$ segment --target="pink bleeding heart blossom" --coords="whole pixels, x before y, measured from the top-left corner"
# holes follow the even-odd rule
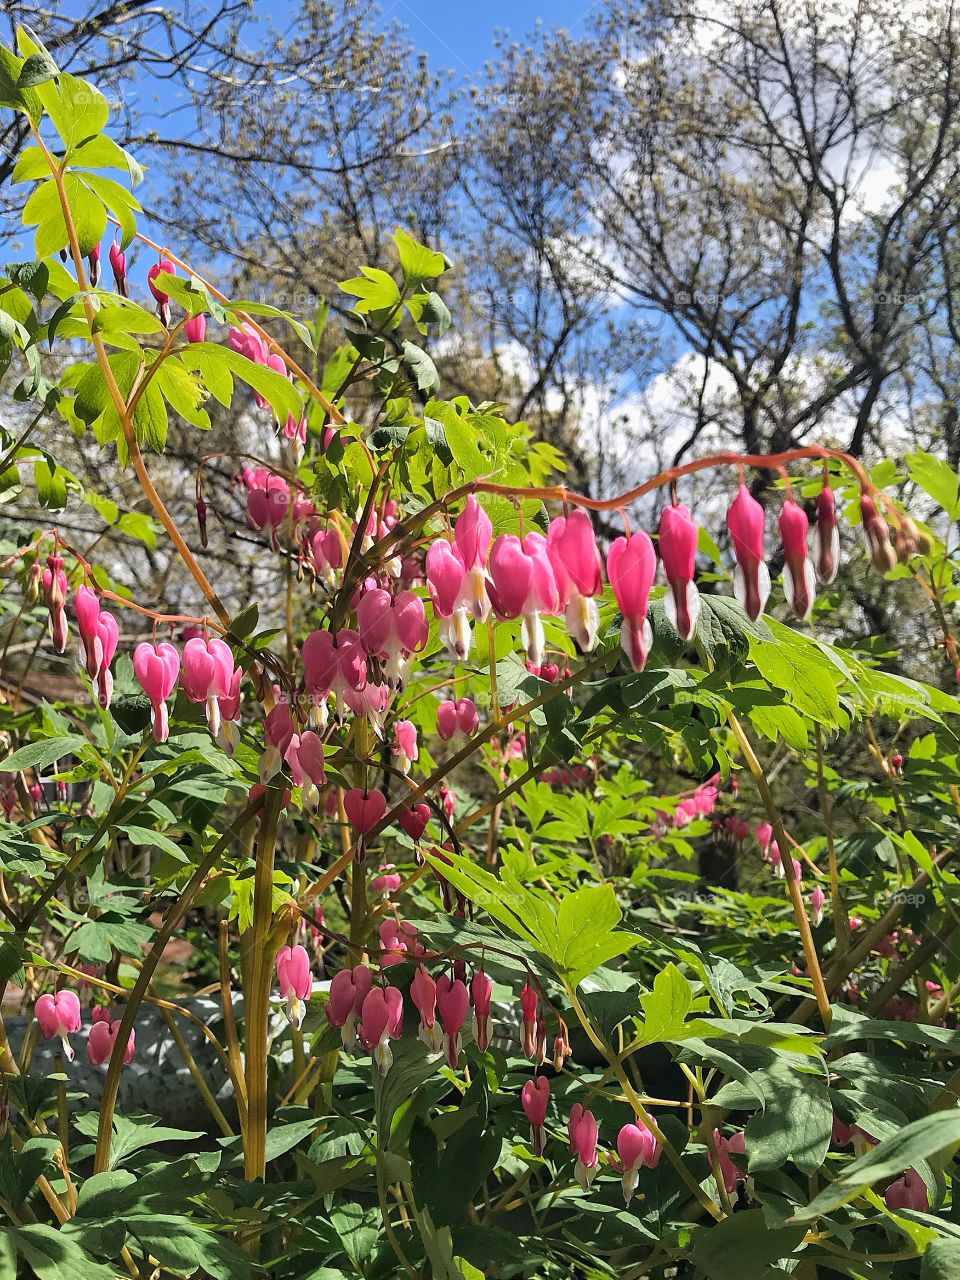
[[[456,701],[447,700],[439,704],[437,714],[437,731],[443,741],[448,741],[458,735],[471,736],[479,729],[479,714],[474,700],[466,697]]]
[[[531,1137],[535,1155],[542,1156],[545,1144],[545,1131],[544,1126],[550,1095],[550,1085],[546,1076],[537,1076],[524,1084],[521,1094],[522,1106],[531,1127]]]
[[[426,646],[429,630],[422,600],[411,591],[401,591],[395,596],[383,589],[374,589],[364,593],[357,606],[358,629],[361,641],[368,654],[383,660],[387,686],[392,689],[402,689],[406,662],[412,654],[420,651]]]
[[[910,1168],[900,1178],[890,1184],[884,1193],[884,1200],[888,1209],[894,1212],[908,1209],[925,1213],[929,1208],[929,1193],[925,1182],[915,1169]]]
[[[420,841],[430,820],[432,812],[430,806],[424,802],[419,802],[401,811],[398,816],[398,822],[407,835],[416,842]]]
[[[65,652],[67,644],[67,620],[65,607],[68,587],[63,558],[55,553],[49,556],[41,577],[41,584],[46,605],[49,611],[51,634],[55,650],[59,653]]]
[[[784,502],[779,521],[779,526],[784,554],[783,585],[788,604],[795,615],[802,620],[808,619],[812,611],[816,589],[814,569],[808,554],[808,541],[809,522],[803,509],[790,498]]]
[[[401,963],[408,958],[422,958],[428,954],[425,947],[419,942],[417,928],[413,923],[388,919],[381,924],[379,932],[381,946],[380,963],[382,969]]]
[[[490,1036],[490,1010],[493,988],[491,980],[482,968],[474,974],[470,984],[471,999],[474,1012],[473,1019],[473,1028],[476,1045],[481,1052],[485,1052],[489,1046]]]
[[[412,763],[416,762],[419,754],[418,745],[418,738],[416,726],[409,720],[397,721],[394,727],[393,753],[397,760],[399,767],[404,774],[408,774]]]
[[[288,1016],[291,1025],[299,1029],[302,1025],[307,1003],[312,995],[313,983],[308,952],[302,945],[281,947],[276,960],[276,969],[281,997],[286,1003]]]
[[[269,348],[258,332],[250,325],[245,323],[241,326],[231,328],[229,335],[229,345],[233,351],[258,364],[265,364],[269,354]]]
[[[863,532],[871,560],[875,568],[882,573],[888,572],[897,562],[896,554],[890,540],[890,534],[887,522],[880,513],[873,497],[866,493],[862,493],[860,503],[860,509]]]
[[[733,543],[737,563],[734,572],[734,587],[736,598],[751,619],[756,620],[763,613],[771,588],[770,576],[765,557],[764,535],[765,531],[765,512],[763,506],[754,498],[745,484],[741,483],[727,514],[727,523]]]
[[[77,591],[74,603],[74,609],[84,655],[84,665],[89,676],[97,682],[98,698],[104,708],[108,707],[112,696],[113,682],[110,667],[118,645],[119,629],[116,619],[112,614],[100,609],[99,600],[95,592],[83,584]]]
[[[634,1122],[623,1126],[618,1133],[617,1146],[625,1202],[629,1204],[637,1188],[640,1168],[654,1168],[658,1165],[662,1151],[661,1144],[644,1122],[639,1118]]]
[[[696,555],[698,540],[698,528],[686,505],[666,506],[661,515],[659,530],[659,550],[668,586],[665,607],[668,618],[683,640],[690,641],[695,631],[700,609],[700,596],[694,581]]]
[[[73,991],[61,990],[54,995],[48,993],[40,996],[35,1005],[35,1014],[43,1039],[51,1039],[59,1037],[62,1042],[64,1055],[71,1063],[76,1057],[68,1037],[81,1029],[81,1014],[79,998]]]
[[[325,630],[312,632],[304,641],[302,655],[306,676],[306,687],[309,693],[320,700],[318,705],[325,711],[320,719],[325,719],[326,698],[332,693],[336,697],[339,718],[343,719],[345,706],[344,699],[347,692],[361,692],[367,684],[367,661],[357,632],[344,627],[335,634]]]
[[[194,637],[187,641],[183,649],[180,682],[189,700],[196,703],[204,703],[206,717],[210,731],[215,737],[219,734],[221,726],[220,699],[229,695],[234,673],[233,654],[228,644],[223,639]]]
[[[384,723],[394,695],[386,684],[376,684],[368,682],[360,691],[347,689],[343,696],[344,705],[355,715],[366,717],[377,737],[382,739]]]
[[[434,1053],[440,1052],[444,1043],[443,1031],[436,1018],[437,1000],[437,984],[421,962],[410,986],[410,996],[420,1015],[418,1038]]]
[[[364,1048],[372,1052],[376,1064],[381,1075],[385,1075],[392,1064],[393,1057],[389,1041],[402,1036],[403,1004],[401,992],[395,988],[374,986],[365,996],[362,1004],[358,1032],[360,1041]]]
[[[816,503],[817,517],[813,535],[813,563],[818,581],[825,585],[833,582],[837,574],[839,563],[839,537],[836,510],[836,499],[833,491],[825,481]]]
[[[471,631],[469,623],[469,609],[464,597],[467,574],[458,550],[446,539],[438,539],[428,548],[425,565],[426,579],[435,614],[440,621],[440,637],[453,660],[465,660],[469,653],[471,644]]]
[[[205,314],[201,313],[192,317],[184,323],[183,329],[184,335],[189,343],[199,343],[205,341],[206,331],[206,318]]]
[[[325,765],[325,756],[323,740],[311,730],[307,730],[291,738],[283,757],[290,768],[295,785],[301,787],[302,804],[305,811],[314,814],[318,813],[320,802],[320,789],[326,784]]]
[[[576,1102],[571,1109],[568,1125],[568,1130],[571,1149],[576,1159],[575,1176],[578,1183],[584,1191],[588,1190],[599,1168],[597,1148],[598,1140],[598,1124],[594,1114]]]
[[[156,279],[162,272],[173,276],[177,274],[175,265],[168,258],[162,257],[158,263],[152,265],[148,271],[148,287],[158,304],[157,311],[163,327],[169,328],[171,321],[169,297],[156,283]]]
[[[104,1065],[110,1061],[121,1025],[121,1019],[113,1019],[110,1010],[105,1007],[98,1007],[93,1010],[93,1023],[87,1039],[87,1057],[91,1065]],[[135,1031],[131,1029],[123,1056],[123,1066],[129,1065],[135,1054]]]
[[[536,1054],[536,1038],[538,999],[538,995],[528,981],[522,989],[520,997],[523,1048],[526,1056],[533,1059]]]
[[[484,622],[490,613],[490,602],[487,589],[486,567],[492,538],[492,522],[474,495],[469,495],[463,511],[455,523],[454,534],[456,549],[464,568],[464,580],[461,596],[462,605],[477,622]]]
[[[333,527],[326,527],[315,530],[309,541],[310,554],[313,566],[319,580],[328,589],[333,589],[337,581],[337,572],[343,565],[343,545],[338,531]]]
[[[590,652],[594,648],[599,624],[599,614],[594,597],[602,592],[602,563],[592,523],[585,511],[577,509],[568,516],[558,518],[551,522],[547,537],[547,550],[558,588],[560,606],[564,608],[566,625],[582,652]]]
[[[822,923],[826,898],[823,890],[818,883],[811,892],[811,921],[814,927],[818,927]]]
[[[454,980],[444,973],[436,982],[437,1005],[443,1032],[443,1047],[446,1054],[448,1065],[455,1070],[458,1064],[461,1047],[461,1032],[469,1010],[469,995],[465,983],[459,979]]]
[[[635,672],[642,670],[652,645],[652,633],[648,617],[649,594],[656,574],[656,554],[651,540],[645,532],[639,531],[628,537],[617,538],[610,547],[607,559],[607,573],[623,617],[621,628],[621,647]]]
[[[378,869],[379,873],[370,883],[370,890],[375,893],[380,893],[386,900],[399,889],[403,879],[400,874],[396,872],[392,863],[381,863]]]
[[[344,1048],[349,1051],[353,1048],[356,1036],[356,1028],[364,1000],[372,987],[373,975],[368,966],[362,964],[350,969],[342,969],[334,977],[331,983],[325,1013],[330,1025],[341,1030],[341,1037]]]
[[[361,850],[365,839],[378,825],[387,811],[387,799],[383,792],[378,789],[370,791],[359,788],[354,788],[344,793],[343,803],[348,822],[358,834]]]
[[[166,701],[175,688],[180,668],[180,655],[172,644],[165,642],[158,644],[143,642],[136,647],[133,657],[134,671],[153,708],[153,731],[156,741],[161,743],[166,741],[169,733],[168,716]]]
[[[503,535],[494,541],[490,554],[491,583],[489,593],[497,616],[502,619],[522,618],[521,635],[528,660],[538,666],[543,665],[545,642],[541,614],[554,614],[559,610],[560,598],[556,578],[547,550],[546,539],[541,533],[530,532],[522,540],[514,535]]]
[[[713,1147],[716,1154],[717,1164],[724,1187],[728,1194],[734,1194],[736,1186],[746,1180],[746,1173],[730,1158],[731,1154],[741,1156],[745,1155],[745,1135],[742,1130],[728,1138],[720,1134],[719,1129],[714,1129],[712,1136]]]
[[[115,240],[111,244],[108,255],[117,291],[122,297],[129,298],[129,284],[126,267],[126,256],[120,246],[119,242]]]

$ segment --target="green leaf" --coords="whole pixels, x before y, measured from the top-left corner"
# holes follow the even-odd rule
[[[81,252],[85,256],[90,254],[100,243],[106,230],[107,222],[107,210],[100,196],[96,194],[82,177],[73,173],[67,173],[64,178],[64,188],[70,210],[75,226]],[[40,251],[38,238],[38,256],[47,256],[50,250]]]
[[[303,412],[303,405],[300,395],[288,378],[272,369],[257,364],[227,347],[212,342],[190,343],[183,351],[178,353],[186,368],[200,371],[205,383],[221,403],[229,404],[229,394],[225,400],[222,393],[226,388],[226,381],[232,373],[258,391],[271,405],[279,420],[285,421],[290,414],[299,420]]]
[[[166,441],[168,426],[168,418],[166,404],[157,378],[153,378],[146,386],[136,405],[133,419],[138,441],[146,444],[157,453],[162,453]]]
[[[932,1241],[923,1256],[919,1280],[955,1280],[960,1274],[960,1240],[950,1239],[940,1239]]]
[[[422,390],[432,390],[439,387],[439,374],[433,361],[427,353],[410,341],[403,341],[403,359],[415,376],[417,387]]]
[[[845,1203],[879,1181],[891,1178],[922,1162],[960,1145],[960,1109],[931,1113],[907,1125],[897,1133],[885,1139],[863,1156],[852,1163],[804,1209],[795,1214],[793,1220],[799,1223],[809,1222]]]
[[[394,240],[398,250],[399,258],[405,281],[408,287],[414,288],[440,276],[447,267],[444,255],[421,244],[400,227],[394,232]]]
[[[31,195],[23,209],[22,218],[24,226],[36,226],[36,251],[39,258],[51,256],[67,246],[69,237],[56,185],[52,178],[40,183]]]
[[[555,937],[538,937],[538,941],[574,987],[612,958],[626,953],[642,941],[639,936],[616,929],[623,916],[612,885],[607,884],[583,887],[564,896],[557,911]]]
[[[363,275],[341,282],[338,286],[342,291],[357,298],[355,309],[360,315],[372,311],[394,309],[401,301],[400,290],[395,280],[387,272],[377,268],[363,267]]]
[[[87,739],[81,735],[73,734],[45,738],[28,744],[22,747],[0,763],[0,769],[11,772],[29,769],[42,769],[56,760],[75,753],[87,745]]]
[[[0,1236],[8,1255],[17,1253],[23,1257],[39,1280],[115,1280],[116,1273],[113,1267],[96,1262],[64,1232],[45,1224],[37,1223],[20,1227],[0,1226]]]
[[[59,74],[59,70],[55,62],[47,52],[43,51],[31,55],[24,61],[17,80],[17,87],[22,90],[34,87],[52,79]]]
[[[670,963],[655,977],[652,991],[641,997],[644,1021],[640,1034],[645,1045],[674,1040],[685,1037],[684,1023],[693,1003],[693,992],[690,984],[675,964]]]
[[[772,1171],[792,1162],[805,1174],[811,1175],[822,1166],[830,1141],[833,1119],[833,1111],[825,1081],[806,1072],[797,1072],[780,1063],[773,1068],[777,1087],[764,1089],[765,1108],[747,1122],[746,1138],[749,1171]]]
[[[767,1280],[781,1272],[772,1270],[773,1264],[793,1254],[802,1242],[805,1232],[801,1226],[772,1227],[767,1225],[763,1208],[755,1208],[727,1217],[717,1225],[703,1228],[695,1233],[692,1257],[708,1280]]]
[[[125,170],[130,178],[132,186],[138,186],[143,179],[144,170],[132,155],[119,146],[113,139],[106,135],[101,134],[83,143],[72,151],[70,159],[72,165],[96,168],[109,168]]]
[[[952,520],[960,518],[960,476],[945,460],[924,452],[915,452],[906,456],[911,479],[921,487],[934,501],[938,503]]]

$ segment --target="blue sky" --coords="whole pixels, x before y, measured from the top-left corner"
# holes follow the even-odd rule
[[[468,80],[479,73],[485,61],[494,54],[494,30],[507,31],[512,38],[519,38],[531,31],[539,20],[545,28],[562,28],[581,35],[597,5],[587,0],[496,0],[490,3],[474,0],[451,4],[446,0],[381,0],[384,19],[398,21],[407,28],[416,47],[429,55],[432,65],[453,69],[459,79]]]

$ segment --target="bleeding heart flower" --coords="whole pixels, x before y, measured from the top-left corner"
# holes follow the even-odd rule
[[[667,506],[662,512],[659,529],[659,549],[669,589],[665,598],[665,609],[669,619],[683,640],[690,641],[694,634],[700,609],[700,597],[693,580],[698,539],[698,529],[686,505]]]
[[[298,1029],[302,1026],[306,1005],[312,996],[313,984],[308,953],[302,945],[282,947],[277,955],[276,968],[281,997],[286,1000],[289,1022]]]
[[[787,601],[795,615],[802,620],[808,619],[812,610],[816,591],[814,570],[808,555],[807,541],[809,524],[805,511],[789,498],[784,502],[779,521],[779,526],[784,553],[783,585]]]
[[[727,514],[727,523],[733,543],[737,562],[734,573],[734,586],[736,598],[751,619],[756,620],[763,612],[771,587],[769,571],[765,559],[764,535],[765,531],[765,511],[761,504],[753,497],[745,484],[741,483]]]
[[[813,536],[813,562],[818,580],[823,584],[832,583],[836,576],[839,564],[839,538],[837,522],[835,494],[825,481],[816,503],[817,518]]]
[[[133,657],[134,671],[153,708],[153,734],[158,743],[166,742],[169,733],[168,716],[166,701],[175,687],[180,668],[180,656],[172,644],[165,642],[158,645],[144,642],[136,647]]]
[[[453,981],[446,973],[437,980],[437,1004],[443,1029],[443,1044],[448,1064],[453,1070],[457,1068],[461,1046],[461,1033],[469,1008],[469,996],[464,982],[458,979]]]
[[[53,994],[40,995],[35,1005],[35,1014],[43,1039],[61,1038],[64,1055],[71,1063],[76,1055],[69,1041],[69,1035],[78,1032],[81,1027],[81,1015],[79,998],[73,991],[63,990]]]
[[[607,560],[608,576],[623,617],[621,628],[621,646],[635,672],[642,670],[652,645],[653,637],[647,614],[650,590],[656,573],[656,554],[651,540],[645,532],[639,531],[630,536],[617,538],[610,548]]]
[[[564,608],[568,629],[582,651],[588,652],[594,649],[599,622],[598,610],[593,597],[602,593],[602,563],[592,523],[586,512],[578,509],[566,517],[560,517],[551,522],[547,537],[547,550],[558,588],[560,606]]]
[[[643,1167],[655,1168],[659,1162],[662,1150],[661,1145],[652,1132],[639,1117],[635,1122],[623,1126],[619,1132],[617,1140],[617,1148],[620,1167],[623,1173],[622,1182],[625,1201],[628,1205],[635,1192],[639,1179],[639,1169]]]
[[[345,1049],[351,1050],[355,1042],[356,1026],[366,996],[372,988],[373,976],[371,970],[365,965],[359,965],[352,969],[343,969],[336,974],[331,983],[328,1002],[325,1011],[327,1019],[331,1026],[341,1029],[341,1038]]]
[[[571,1149],[576,1158],[575,1176],[578,1183],[584,1191],[588,1190],[599,1168],[597,1149],[598,1139],[598,1124],[594,1115],[591,1111],[584,1109],[580,1103],[575,1103],[571,1109],[568,1126]]]
[[[482,1053],[489,1047],[490,1016],[490,1008],[493,988],[491,980],[481,967],[473,976],[470,986],[471,998],[474,1011],[474,1036],[478,1048]]]
[[[550,1085],[546,1076],[538,1076],[524,1083],[521,1095],[523,1109],[531,1125],[531,1136],[535,1154],[539,1156],[543,1154],[545,1138],[544,1124],[550,1096]]]

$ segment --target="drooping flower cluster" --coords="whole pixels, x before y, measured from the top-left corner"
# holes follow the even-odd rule
[[[75,992],[64,989],[53,994],[47,993],[40,996],[35,1003],[35,1015],[43,1039],[61,1039],[63,1055],[68,1062],[73,1062],[76,1056],[69,1037],[82,1029],[81,1001]],[[120,1026],[120,1019],[114,1019],[108,1007],[95,1007],[92,1014],[92,1024],[87,1043],[87,1056],[91,1065],[102,1065],[110,1060]],[[123,1065],[129,1065],[135,1054],[135,1032],[131,1030],[123,1057]]]

